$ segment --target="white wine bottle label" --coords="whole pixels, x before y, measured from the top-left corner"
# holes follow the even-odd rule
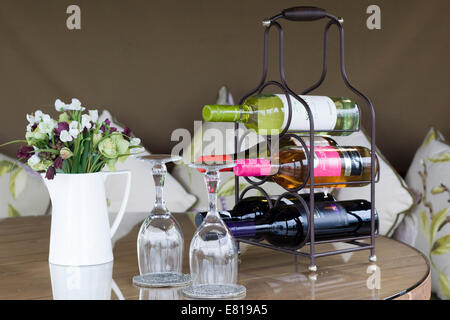
[[[325,131],[334,129],[337,121],[337,112],[335,103],[329,97],[323,96],[299,96],[305,100],[309,107],[313,116],[315,130]],[[292,117],[289,131],[301,131],[310,129],[310,124],[308,114],[303,104],[290,95],[290,99],[292,107]],[[286,127],[289,113],[289,105],[285,94],[277,94],[284,106],[284,113],[285,115],[282,130]]]

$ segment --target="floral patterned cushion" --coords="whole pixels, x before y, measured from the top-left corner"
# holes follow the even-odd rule
[[[380,170],[380,178],[375,187],[376,194],[375,199],[376,208],[379,215],[379,235],[391,236],[404,217],[404,214],[412,208],[414,201],[412,194],[405,182],[379,150],[377,148],[376,152],[379,162]],[[334,195],[338,201],[342,201],[356,199],[365,199],[370,201],[370,185],[363,187],[356,187],[335,189]],[[362,146],[370,148],[370,137],[362,130],[347,136],[337,136],[332,138],[341,146]]]
[[[48,213],[50,205],[50,200],[49,195],[40,175],[18,161],[0,153],[0,218],[42,215]]]
[[[417,152],[407,174],[406,181],[415,194],[416,202],[414,207],[405,218],[395,233],[395,238],[415,247],[427,256],[430,260],[432,272],[432,290],[440,299],[450,299],[450,197],[450,146],[445,140],[441,133],[433,127],[427,135],[424,142]]]

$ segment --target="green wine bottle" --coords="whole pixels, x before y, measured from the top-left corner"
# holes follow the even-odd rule
[[[255,130],[257,134],[266,135],[274,135],[279,134],[286,128],[289,110],[287,99],[285,94],[267,94],[250,97],[245,100],[243,105],[205,105],[202,112],[203,119],[208,122],[243,122],[247,128]],[[306,101],[311,110],[313,116],[315,131],[321,131],[321,134],[336,135],[349,135],[351,132],[345,132],[329,133],[328,130],[357,130],[359,123],[359,110],[355,102],[347,98],[342,97],[338,98],[331,98],[324,96],[299,96]],[[292,107],[292,119],[288,131],[292,132],[296,132],[309,130],[310,125],[308,114],[304,106],[298,100],[291,96],[290,98]]]

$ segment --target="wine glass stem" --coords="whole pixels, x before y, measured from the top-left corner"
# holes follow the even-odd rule
[[[208,215],[210,216],[214,216],[219,217],[219,215],[217,209],[217,190],[220,182],[219,175],[218,171],[208,171],[205,176],[205,180],[208,192],[208,196],[209,206]]]
[[[166,165],[163,163],[156,163],[153,167],[152,169],[155,186],[155,208],[162,209],[166,212],[165,202],[163,198],[163,191],[165,179],[167,171]]]

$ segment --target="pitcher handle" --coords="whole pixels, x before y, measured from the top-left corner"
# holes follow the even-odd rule
[[[112,238],[117,230],[122,219],[124,215],[127,204],[129,199],[131,183],[131,172],[129,171],[119,171],[115,172],[104,172],[105,176],[105,181],[107,177],[111,175],[115,175],[126,174],[127,176],[126,184],[124,194],[120,208],[118,213],[111,227],[111,238]]]

